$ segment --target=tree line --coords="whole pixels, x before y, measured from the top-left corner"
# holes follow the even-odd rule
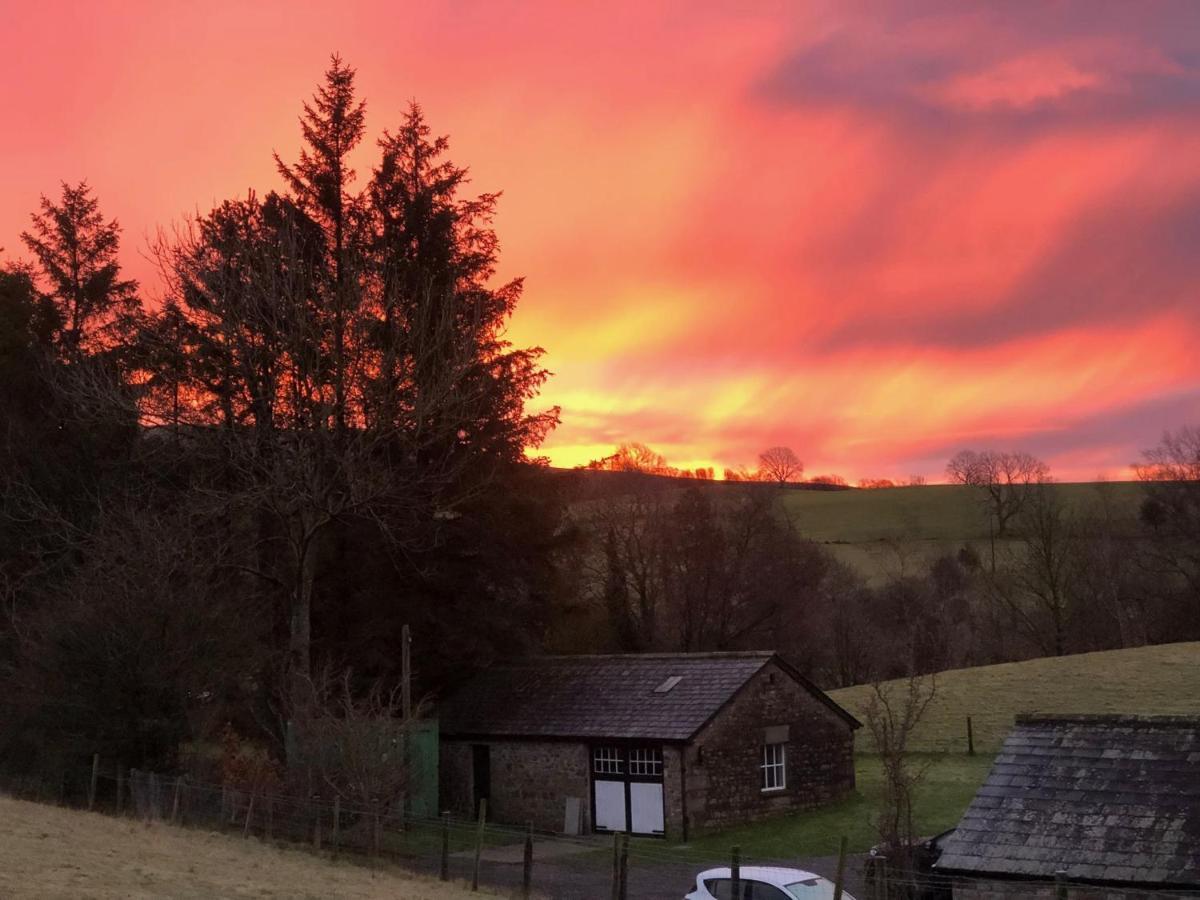
[[[576,607],[577,630],[586,632],[593,647],[598,629],[611,649],[687,651],[772,647],[784,653],[819,684],[829,687],[1034,657],[1200,638],[1200,430],[1186,428],[1167,434],[1137,468],[1139,482],[1136,499],[1106,483],[1068,488],[1055,483],[1046,464],[1025,452],[963,451],[947,463],[947,478],[968,487],[988,525],[989,538],[963,540],[929,554],[916,534],[900,535],[870,545],[880,572],[871,578],[839,559],[833,547],[806,536],[804,514],[786,503],[789,493],[744,483],[714,490],[685,482],[645,479],[625,483],[619,491],[600,485],[576,511],[590,540],[579,547],[577,595],[592,598]]]
[[[539,348],[510,345],[504,329],[522,297],[522,280],[497,281],[496,193],[473,194],[468,176],[415,103],[375,140],[374,164],[360,181],[350,162],[368,134],[353,70],[335,56],[301,115],[299,153],[274,155],[283,189],[231,198],[157,235],[150,244],[163,292],[153,303],[119,265],[121,230],[86,183],[66,184],[35,211],[21,240],[29,260],[0,268],[0,573],[0,765],[58,765],[52,753],[101,754],[147,768],[176,766],[181,748],[244,740],[283,764],[321,756],[310,737],[346,721],[377,742],[374,719],[393,715],[406,625],[416,641],[415,695],[443,692],[495,658],[545,651],[778,649],[825,687],[1029,656],[1200,637],[1200,430],[1171,432],[1139,467],[1144,500],[1133,517],[1101,485],[1086,503],[1057,489],[1043,464],[1022,454],[975,451],[954,457],[947,474],[971,488],[987,511],[993,538],[918,560],[898,541],[887,578],[868,581],[809,536],[778,490],[806,478],[800,456],[783,445],[764,450],[755,469],[724,472],[731,485],[712,491],[713,469],[692,470],[689,482],[639,477],[598,493],[574,475],[555,474],[533,454],[558,420],[558,409],[532,410],[547,375]],[[620,472],[682,475],[653,449],[630,443],[592,467]],[[819,475],[807,483],[844,488],[838,476]]]
[[[301,115],[298,155],[274,154],[284,189],[235,197],[158,234],[150,248],[164,287],[154,304],[119,267],[120,229],[84,181],[43,199],[21,239],[31,258],[0,271],[0,492],[1,683],[6,727],[0,755],[31,762],[51,746],[103,753],[141,766],[172,765],[180,745],[204,739],[225,723],[285,761],[303,755],[304,723],[320,721],[319,698],[330,671],[351,672],[355,694],[399,677],[401,629],[410,624],[418,645],[417,691],[452,685],[477,664],[537,647],[555,596],[564,501],[531,454],[558,421],[558,410],[530,410],[545,377],[540,348],[512,346],[504,329],[521,297],[522,280],[496,281],[500,244],[492,226],[498,193],[472,194],[469,177],[415,102],[376,140],[373,169],[360,181],[349,160],[366,136],[366,105],[356,94],[354,70],[335,56]]]

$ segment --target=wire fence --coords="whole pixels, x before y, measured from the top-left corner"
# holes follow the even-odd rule
[[[363,865],[392,864],[420,873],[520,897],[554,898],[558,900],[677,900],[695,889],[697,872],[723,866],[740,873],[754,866],[793,866],[841,882],[844,900],[953,900],[970,887],[972,897],[1036,897],[1048,900],[1091,900],[1112,895],[1094,885],[1062,878],[981,885],[928,870],[910,871],[890,864],[886,857],[863,855],[798,859],[758,858],[731,846],[723,858],[657,839],[619,835],[569,836],[490,822],[483,815],[478,819],[408,816],[401,811],[314,796],[296,796],[281,790],[254,790],[102,764],[97,757],[89,769],[66,770],[60,777],[32,776],[0,777],[0,790],[18,798],[181,827],[193,827],[271,843],[305,847],[318,854],[358,861]],[[767,897],[742,876],[737,900]],[[1155,898],[1200,897],[1200,891],[1154,890]],[[728,884],[716,893],[723,900],[734,896]]]

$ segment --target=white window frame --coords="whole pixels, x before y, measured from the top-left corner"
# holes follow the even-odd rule
[[[607,746],[596,746],[593,751],[593,773],[597,775],[625,775],[624,756],[619,747]]]
[[[765,793],[786,790],[786,742],[763,744],[762,762],[760,767],[762,774],[762,786],[761,791]]]
[[[661,751],[655,748],[634,748],[629,751],[628,767],[630,776],[640,776],[661,777],[663,773],[663,761]]]

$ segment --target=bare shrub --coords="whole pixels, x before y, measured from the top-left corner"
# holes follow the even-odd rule
[[[924,716],[936,694],[935,676],[912,675],[905,679],[888,683],[875,682],[865,709],[866,725],[878,752],[883,770],[883,799],[876,826],[894,872],[912,872],[915,867],[915,854],[920,838],[914,822],[913,810],[916,793],[928,770],[928,764],[914,765],[908,747],[914,731]]]

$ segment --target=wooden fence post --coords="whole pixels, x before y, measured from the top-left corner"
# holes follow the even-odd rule
[[[321,807],[319,795],[313,794],[310,797],[310,808],[313,812],[312,819],[312,839],[314,849],[319,852],[321,848]]]
[[[333,810],[333,826],[332,837],[333,851],[336,856],[340,848],[340,796],[335,796]]]
[[[528,900],[531,894],[531,887],[533,856],[533,823],[528,821],[525,839],[523,858],[523,868],[522,897]]]
[[[486,818],[487,798],[481,798],[479,805],[479,814],[474,857],[471,890],[478,892],[482,848],[484,839]]]
[[[117,780],[117,816],[121,815],[123,811],[125,775],[123,766],[118,763]]]
[[[443,811],[441,818],[441,840],[440,881],[449,881],[449,848],[450,826],[450,811]]]
[[[613,852],[612,863],[610,900],[618,900],[620,876],[620,832],[615,832],[613,836]]]
[[[98,753],[94,753],[93,757],[91,774],[88,793],[88,810],[90,811],[94,809],[96,797],[98,781],[99,764],[100,760]]]
[[[966,720],[967,728],[967,732],[968,754],[974,757],[975,753],[972,716],[968,715]]]
[[[619,883],[618,900],[628,900],[628,854],[630,835],[626,832],[622,832],[620,862]]]
[[[176,776],[173,794],[172,808],[171,815],[171,824],[178,824],[180,815],[180,798],[182,782],[182,776]]]
[[[880,857],[878,865],[878,876],[877,883],[879,900],[887,900],[890,894],[888,861],[886,857]]]
[[[843,835],[840,841],[838,860],[834,885],[833,900],[842,900],[843,892],[847,846],[847,837]]]
[[[732,849],[731,862],[731,897],[740,897],[741,891],[740,862],[740,847],[735,845]]]
[[[251,793],[247,808],[243,830],[243,838],[248,837],[250,830],[252,818],[252,814],[256,795],[255,793]]]
[[[274,794],[267,794],[267,810],[266,837],[269,842],[273,840]]]
[[[380,853],[382,832],[381,827],[381,820],[379,810],[379,801],[376,797],[373,801],[373,814],[372,843],[374,856],[378,857]]]

